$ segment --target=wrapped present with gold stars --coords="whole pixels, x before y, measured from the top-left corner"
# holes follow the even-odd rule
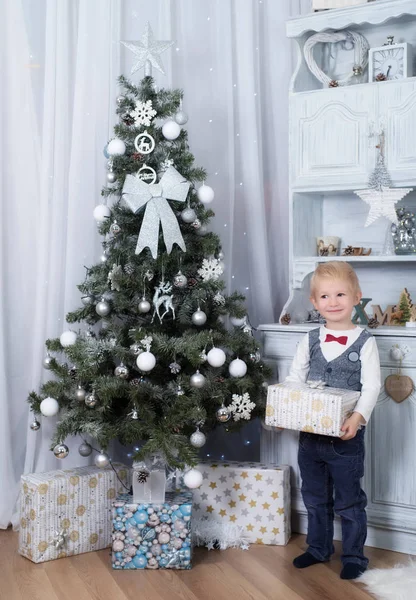
[[[266,425],[331,436],[338,437],[342,434],[341,427],[344,421],[353,410],[360,396],[360,392],[336,388],[326,387],[323,381],[308,381],[303,384],[291,382],[286,382],[270,385],[268,391],[265,421]]]
[[[284,545],[288,543],[291,534],[290,523],[291,500],[290,487],[290,467],[286,465],[266,464],[251,462],[242,463],[232,461],[219,463],[207,462],[200,463],[197,467],[203,474],[203,481],[200,487],[194,490],[194,498],[193,511],[196,529],[200,521],[209,520],[217,530],[222,526],[225,532],[229,524],[237,525],[241,530],[241,534],[248,543],[259,544]]]
[[[113,463],[114,471],[110,466],[103,468],[88,466],[64,470],[29,474],[21,476],[20,507],[19,553],[34,562],[38,563],[105,548],[111,546],[112,526],[111,510],[113,501],[121,493],[130,489],[131,481],[130,469],[122,464]]]

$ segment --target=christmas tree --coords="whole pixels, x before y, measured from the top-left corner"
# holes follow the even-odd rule
[[[145,76],[137,86],[122,76],[118,79],[123,92],[117,99],[117,113],[120,119],[105,152],[108,158],[108,186],[101,191],[105,201],[93,210],[104,250],[99,263],[87,268],[85,280],[79,286],[82,306],[67,315],[67,323],[74,324],[57,339],[47,340],[44,365],[55,376],[29,395],[29,402],[35,415],[60,415],[51,447],[56,457],[63,458],[68,454],[67,438],[79,434],[87,439],[78,450],[85,457],[96,447],[100,450],[95,463],[100,466],[108,464],[107,448],[116,437],[124,445],[142,441],[142,445],[133,458],[139,460],[159,452],[172,467],[196,464],[198,450],[205,442],[205,433],[224,423],[229,430],[239,428],[245,421],[263,414],[266,394],[265,383],[266,371],[244,307],[244,296],[236,291],[227,297],[222,279],[223,257],[219,237],[207,229],[214,212],[206,206],[213,200],[214,191],[204,183],[207,176],[204,170],[195,166],[187,141],[187,132],[182,127],[187,121],[180,90],[156,90],[151,74],[151,65],[163,71],[159,55],[171,42],[155,42],[149,24],[140,43],[124,43],[139,57],[132,71],[145,67]],[[36,430],[40,425],[36,417],[31,427]]]
[[[408,288],[404,288],[400,295],[399,304],[399,309],[402,314],[400,321],[403,324],[410,321],[411,315],[412,303],[410,295],[407,289]]]

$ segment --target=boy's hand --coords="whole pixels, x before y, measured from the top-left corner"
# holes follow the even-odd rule
[[[347,440],[351,439],[355,437],[360,424],[363,422],[363,418],[361,414],[355,411],[352,415],[345,420],[341,428],[344,434],[340,439]]]

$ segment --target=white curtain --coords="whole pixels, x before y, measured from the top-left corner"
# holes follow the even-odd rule
[[[100,191],[105,179],[105,160],[102,153],[115,121],[116,78],[119,73],[129,74],[134,58],[118,41],[140,39],[146,20],[150,21],[157,39],[175,39],[175,46],[162,56],[167,76],[155,73],[157,86],[184,88],[191,152],[208,173],[207,183],[215,189],[213,229],[221,236],[224,248],[228,289],[245,292],[252,325],[275,320],[287,295],[287,226],[288,198],[287,167],[287,90],[293,65],[291,44],[285,37],[285,19],[309,9],[310,0],[123,0],[16,0],[6,3],[1,28],[3,90],[1,96],[1,184],[3,213],[0,258],[3,291],[0,301],[0,324],[4,338],[0,350],[1,419],[0,424],[0,528],[11,521],[21,473],[63,467],[48,450],[53,423],[43,418],[41,431],[30,432],[26,398],[29,390],[36,389],[46,376],[42,366],[45,339],[59,336],[65,327],[65,313],[81,304],[76,284],[84,280],[84,266],[97,262],[101,250],[91,211],[100,200]],[[64,467],[82,464],[75,441],[69,441],[70,453]]]

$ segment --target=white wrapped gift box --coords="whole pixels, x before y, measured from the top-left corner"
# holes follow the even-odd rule
[[[210,462],[200,463],[196,468],[203,473],[203,481],[200,487],[194,490],[193,512],[195,529],[198,529],[198,521],[207,519],[217,527],[222,525],[225,529],[230,523],[240,527],[242,537],[249,543],[283,545],[288,543],[291,532],[291,522],[290,467],[286,465],[266,464],[253,462],[242,463],[231,461],[218,463]]]
[[[318,382],[313,382],[302,384],[291,382],[270,385],[268,391],[265,422],[268,425],[329,436],[340,437],[342,423],[353,410],[360,396],[360,392],[336,388],[324,387]]]
[[[23,475],[21,479],[19,547],[19,553],[36,563],[97,550],[108,547],[111,543],[112,525],[111,511],[113,502],[119,494],[127,491],[123,484],[130,489],[130,469],[122,464],[113,463],[115,471],[110,466],[100,469],[94,466]]]

